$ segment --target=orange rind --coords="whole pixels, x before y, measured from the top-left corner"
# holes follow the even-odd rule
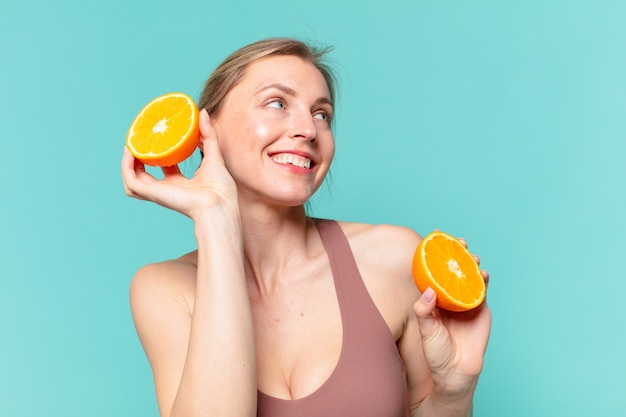
[[[129,128],[126,140],[126,144],[131,153],[139,160],[147,165],[164,167],[176,165],[190,156],[198,146],[200,138],[198,121],[199,117],[199,111],[193,99],[184,93],[175,92],[162,95],[150,101],[137,115]]]
[[[459,240],[441,231],[435,231],[426,236],[420,243],[415,252],[412,265],[413,278],[419,290],[423,293],[429,287],[433,289],[437,296],[437,306],[446,310],[456,312],[468,311],[477,307],[485,300],[486,286],[478,264],[472,255]]]

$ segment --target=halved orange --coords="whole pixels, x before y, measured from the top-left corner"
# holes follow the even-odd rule
[[[184,93],[175,92],[162,95],[150,101],[136,116],[129,129],[126,140],[127,147],[136,158],[147,165],[156,166],[170,166],[180,163],[191,155],[199,144],[200,137],[198,124],[199,116],[199,111],[193,99]]]
[[[443,232],[435,231],[426,236],[420,243],[414,254],[412,270],[414,280],[418,288],[422,293],[430,286],[437,295],[437,306],[447,310],[457,312],[470,310],[480,305],[485,298],[486,288],[479,266],[465,246],[457,239]]]

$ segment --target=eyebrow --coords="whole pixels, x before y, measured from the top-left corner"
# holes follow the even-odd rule
[[[257,92],[258,93],[272,88],[277,89],[287,94],[292,96],[296,96],[297,94],[295,90],[285,85],[278,83],[272,83],[270,84],[265,86],[259,89]]]
[[[288,95],[295,97],[297,96],[297,92],[293,89],[283,84],[279,83],[272,83],[260,88],[257,92],[257,94],[269,89],[273,88],[279,90]],[[315,104],[327,104],[332,106],[331,100],[326,96],[318,98],[315,102]]]

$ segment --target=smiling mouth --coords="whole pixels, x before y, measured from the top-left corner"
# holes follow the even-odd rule
[[[302,156],[291,154],[276,154],[271,157],[273,161],[279,164],[284,165],[291,165],[302,168],[310,169],[314,164],[312,160],[308,158]]]

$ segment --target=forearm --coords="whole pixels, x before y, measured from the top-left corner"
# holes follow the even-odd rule
[[[196,290],[188,351],[178,392],[172,410],[171,416],[213,415],[218,416],[256,416],[256,372],[253,327],[244,271],[242,234],[238,216],[226,215],[215,216],[211,215],[195,221],[198,250],[198,265]]]

